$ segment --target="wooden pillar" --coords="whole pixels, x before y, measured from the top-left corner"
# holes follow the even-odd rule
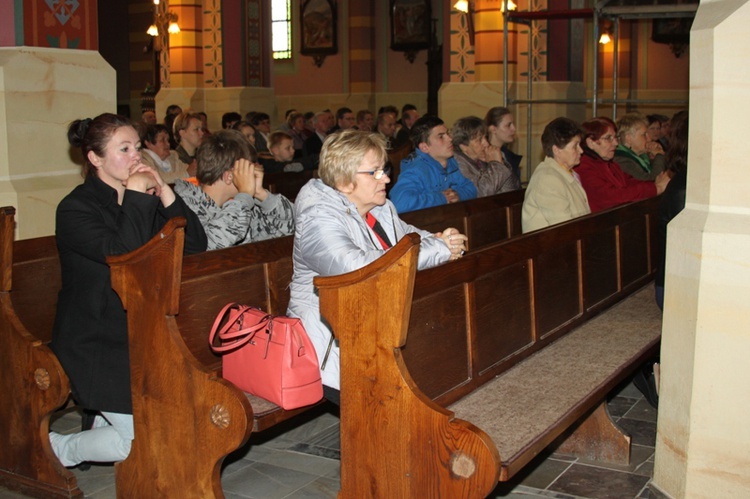
[[[98,52],[97,2],[93,0],[80,0],[74,4],[56,1],[51,7],[43,0],[1,0],[0,6],[0,110],[0,167],[0,206],[11,205],[17,208],[17,237],[23,239],[54,234],[55,210],[60,200],[82,181],[80,162],[68,156],[67,127],[73,119],[92,117],[102,113],[116,111],[116,92],[115,73]]]

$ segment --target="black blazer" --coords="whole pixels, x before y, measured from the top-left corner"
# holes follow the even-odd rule
[[[94,410],[130,414],[132,410],[126,314],[119,297],[111,287],[110,270],[106,263],[107,256],[127,253],[140,247],[159,231],[169,218],[180,216],[187,218],[185,252],[205,251],[207,244],[207,238],[199,220],[179,196],[170,207],[164,209],[158,197],[129,190],[125,192],[122,205],[117,205],[117,191],[95,177],[89,177],[59,203],[56,218],[56,237],[62,273],[62,288],[59,294],[51,347],[59,359],[71,382],[74,397],[83,407]]]
[[[304,143],[303,152],[304,164],[306,169],[315,169],[318,167],[320,151],[321,152],[323,143],[319,136],[314,132],[311,136],[306,139]]]

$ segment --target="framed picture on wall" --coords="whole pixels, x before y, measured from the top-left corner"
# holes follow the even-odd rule
[[[429,48],[431,40],[431,0],[391,0],[390,16],[391,34],[391,49],[397,51],[412,52]]]
[[[338,50],[337,41],[337,12],[335,0],[302,0],[301,5],[301,54],[313,56],[316,61],[316,65],[320,66],[326,55],[336,54]]]

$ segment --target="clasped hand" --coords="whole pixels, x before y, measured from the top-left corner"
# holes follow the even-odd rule
[[[450,250],[451,254],[451,260],[456,260],[462,257],[467,249],[466,247],[466,243],[468,239],[466,235],[462,234],[455,228],[446,228],[444,231],[436,233],[435,236],[443,240]]]
[[[129,172],[129,176],[122,184],[128,189],[157,196],[161,199],[163,206],[168,207],[174,202],[175,196],[171,188],[163,180],[159,173],[154,169],[142,163],[140,163],[130,168]]]

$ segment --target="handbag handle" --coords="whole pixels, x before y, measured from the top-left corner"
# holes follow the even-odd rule
[[[244,312],[252,308],[248,306],[228,303],[217,316],[212,327],[209,337],[209,345],[213,352],[217,353],[221,353],[236,349],[251,341],[254,336],[258,331],[267,327],[271,317],[267,314],[260,319],[257,323],[242,329],[233,333],[229,333],[229,329],[235,324],[237,320],[244,316]],[[238,313],[233,321],[228,321],[219,331],[219,325],[226,314],[231,308],[237,306]],[[217,333],[223,344],[228,340],[236,340],[226,344],[218,346],[213,345]]]

